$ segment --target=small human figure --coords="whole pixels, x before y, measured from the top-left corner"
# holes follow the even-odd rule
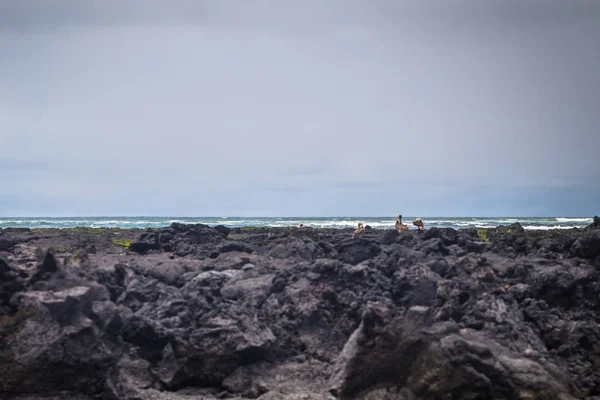
[[[408,226],[402,223],[402,215],[400,214],[396,217],[395,228],[397,232],[403,232],[408,230]]]
[[[365,230],[364,225],[361,221],[359,224],[358,222],[358,229],[355,230],[352,236],[354,238],[360,236]]]
[[[420,231],[424,230],[424,224],[421,218],[418,218],[413,221],[413,225],[417,226]]]

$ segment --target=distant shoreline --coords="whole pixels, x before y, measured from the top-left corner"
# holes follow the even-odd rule
[[[5,228],[0,227],[0,232],[21,232],[42,233],[46,232],[83,233],[97,234],[106,233],[135,232],[140,232],[148,230],[169,228],[171,225],[166,226],[145,228],[96,227],[89,227],[83,226],[59,228],[58,227],[50,228],[5,227]],[[352,231],[356,228],[350,227],[330,228],[314,227],[280,226],[245,226],[243,227],[228,227],[231,231],[240,232],[257,232],[262,231],[266,232],[271,231],[278,232],[302,230],[307,231]],[[576,232],[582,231],[586,227],[578,228],[580,227],[565,228],[558,227],[540,230],[528,229],[524,229],[524,232],[534,234],[538,232],[542,233],[549,231]],[[452,229],[458,232],[469,230],[483,231],[500,229],[509,227],[507,225],[500,225],[493,227],[466,227],[462,228],[444,227],[443,228],[433,227],[435,229]],[[380,232],[383,231],[393,230],[393,228],[377,228],[369,227],[367,223],[367,229]],[[417,228],[411,226],[408,231],[417,231]],[[433,229],[426,227],[425,230]],[[188,225],[197,225],[195,224],[185,224]],[[216,226],[209,226],[213,228]]]
[[[384,216],[382,217],[320,217],[305,218],[297,217],[278,217],[274,218],[258,217],[100,217],[34,218],[0,217],[0,228],[27,228],[32,229],[45,228],[117,228],[121,229],[150,228],[165,228],[174,223],[195,224],[202,224],[210,226],[222,225],[231,228],[240,228],[257,229],[262,227],[275,228],[285,228],[296,227],[300,225],[313,228],[356,229],[358,223],[362,223],[374,229],[394,229],[395,216]],[[422,217],[426,228],[491,228],[513,224],[518,222],[527,230],[569,229],[574,228],[583,228],[594,222],[592,217],[554,217],[532,218],[487,218],[465,217],[456,218],[444,217]],[[403,220],[412,228],[411,223],[417,216],[404,215]]]

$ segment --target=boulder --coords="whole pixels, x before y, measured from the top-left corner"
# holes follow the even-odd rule
[[[506,399],[522,398],[573,399],[580,398],[581,394],[573,386],[569,377],[556,366],[543,359],[523,353],[514,352],[500,345],[479,332],[468,329],[460,329],[454,324],[432,324],[428,307],[411,307],[403,318],[396,318],[386,315],[388,311],[374,306],[363,313],[361,324],[349,339],[334,366],[330,386],[330,393],[339,398],[354,398],[367,395],[371,391],[380,388],[407,390],[411,398],[432,399],[444,398],[450,392],[454,398],[483,398]]]
[[[0,258],[0,315],[10,313],[10,308],[9,301],[14,294],[25,289],[24,281],[18,272],[10,267],[6,260]]]
[[[20,292],[13,299],[16,311],[13,315],[0,317],[0,398],[9,398],[18,394],[31,394],[58,395],[62,390],[89,395],[97,395],[104,391],[106,382],[114,366],[118,362],[122,349],[119,333],[121,325],[121,320],[115,308],[111,308],[106,290],[100,286],[91,285],[50,292],[38,291]]]
[[[152,250],[158,250],[160,247],[160,236],[158,232],[153,231],[149,231],[142,234],[134,241],[129,245],[129,250],[138,253],[143,254],[148,252]]]
[[[600,229],[595,229],[584,232],[572,245],[570,249],[570,252],[572,256],[584,258],[593,260],[600,255]]]
[[[378,244],[370,240],[359,238],[360,239],[342,242],[337,248],[340,260],[349,264],[355,265],[369,259],[373,258],[379,254],[381,250]]]

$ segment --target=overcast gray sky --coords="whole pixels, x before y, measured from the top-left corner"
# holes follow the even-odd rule
[[[600,2],[592,0],[414,1],[391,0],[0,0],[0,216],[124,215],[243,216],[419,215],[424,216],[587,216],[600,212]]]

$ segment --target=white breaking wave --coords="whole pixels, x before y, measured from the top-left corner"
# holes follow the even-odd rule
[[[590,223],[593,222],[593,218],[554,218],[559,222],[586,222]]]
[[[541,230],[560,229],[566,229],[581,228],[581,226],[572,226],[556,225],[552,226],[543,225],[539,226],[523,226],[524,229],[529,230]]]
[[[292,217],[288,218],[276,217],[271,218],[221,217],[178,217],[174,216],[164,217],[126,217],[70,217],[62,218],[40,217],[27,218],[23,217],[0,217],[0,228],[17,227],[40,228],[102,227],[111,228],[149,228],[166,227],[175,222],[187,224],[195,224],[200,223],[212,226],[221,224],[231,227],[294,227],[302,224],[307,227],[343,229],[354,228],[361,222],[375,229],[394,229],[395,216],[385,217],[332,217],[312,218]],[[444,228],[449,227],[456,229],[463,228],[493,228],[500,225],[508,225],[517,221],[526,229],[537,230],[583,228],[593,222],[593,218],[573,217],[517,218],[479,218],[423,217],[426,229],[436,227]],[[412,224],[413,216],[404,216],[404,223],[408,225],[410,229],[416,229]]]

